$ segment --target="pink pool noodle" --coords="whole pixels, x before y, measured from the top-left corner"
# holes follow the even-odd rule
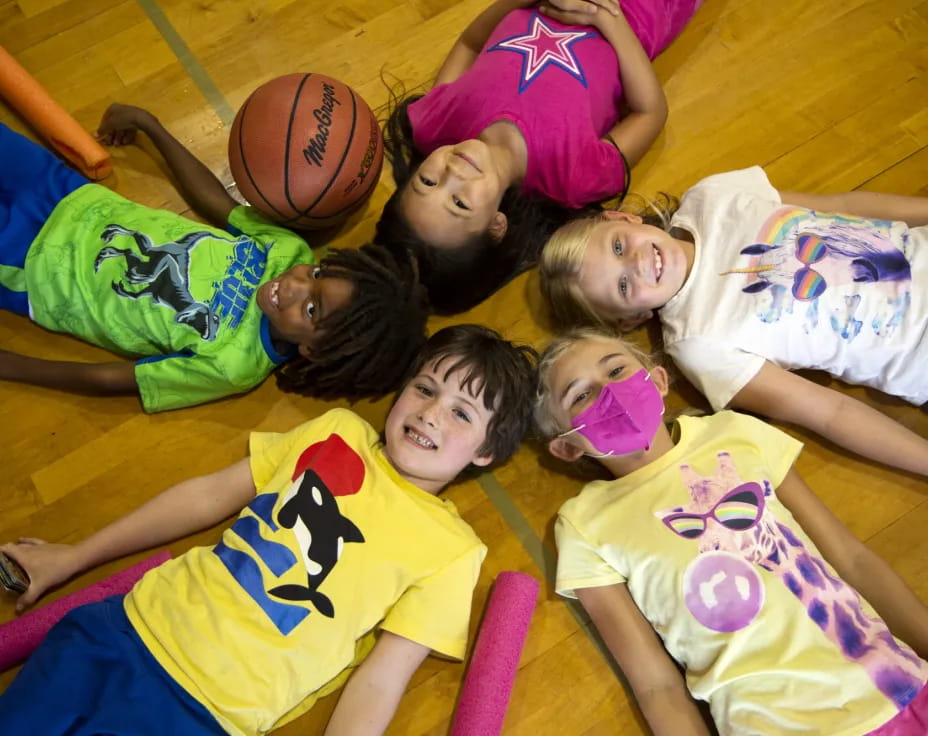
[[[77,606],[102,600],[109,596],[127,593],[144,573],[171,558],[171,551],[163,550],[121,571],[36,609],[30,611],[15,619],[0,625],[0,671],[23,662],[39,644],[54,624],[58,622],[64,615]]]
[[[539,584],[535,578],[519,572],[507,571],[499,574],[492,589],[465,679],[452,727],[451,736],[495,736],[500,733],[521,653],[538,596]]]

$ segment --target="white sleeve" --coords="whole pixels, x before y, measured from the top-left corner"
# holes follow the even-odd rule
[[[682,373],[708,400],[714,411],[719,411],[727,407],[733,397],[756,376],[765,362],[765,357],[722,344],[708,338],[692,337],[674,343],[665,349]]]

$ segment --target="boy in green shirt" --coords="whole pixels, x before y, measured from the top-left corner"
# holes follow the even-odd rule
[[[237,204],[218,179],[146,110],[119,104],[110,106],[99,126],[100,140],[113,145],[131,144],[139,130],[147,134],[163,155],[185,199],[216,228],[174,214],[136,204],[72,171],[45,149],[0,125],[0,149],[7,164],[0,173],[0,307],[25,314],[47,329],[66,332],[117,353],[141,359],[97,364],[48,361],[0,351],[0,378],[92,394],[139,394],[146,412],[183,407],[252,389],[277,367],[283,388],[324,397],[381,395],[395,388],[423,340],[427,307],[412,261],[372,244],[355,251],[335,251],[317,266],[307,243],[294,232],[268,221],[253,208]]]

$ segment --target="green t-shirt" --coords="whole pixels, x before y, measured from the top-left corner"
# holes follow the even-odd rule
[[[256,288],[297,264],[314,263],[312,251],[300,236],[268,221],[251,207],[237,206],[230,215],[228,233],[169,212],[138,205],[99,185],[87,184],[60,201],[32,244],[26,258],[25,272],[31,317],[48,329],[68,333],[120,354],[145,357],[136,364],[135,374],[145,411],[158,411],[192,405],[251,389],[290,355],[280,355],[271,344],[268,322],[254,300]]]

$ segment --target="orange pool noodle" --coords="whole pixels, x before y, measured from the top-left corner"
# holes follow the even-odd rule
[[[109,155],[97,141],[74,120],[48,93],[4,48],[0,46],[0,95],[68,160],[86,176],[94,181],[104,178],[111,172]]]

